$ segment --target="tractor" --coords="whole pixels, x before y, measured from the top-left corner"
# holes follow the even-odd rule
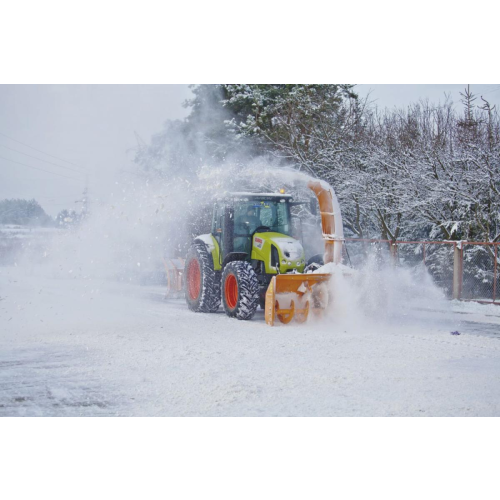
[[[217,199],[213,206],[211,232],[196,237],[186,256],[183,275],[186,301],[189,308],[196,312],[216,312],[222,303],[225,312],[228,316],[243,320],[251,320],[260,304],[265,311],[266,323],[273,325],[276,317],[284,324],[294,319],[299,322],[305,321],[311,308],[318,315],[327,307],[329,293],[326,284],[331,274],[310,273],[303,248],[299,240],[293,237],[291,206],[306,202],[293,202],[292,196],[281,190],[277,193],[263,193],[241,192],[229,193]],[[338,203],[332,188],[322,181],[310,181],[308,185],[315,193],[319,201],[325,247],[324,263],[341,262],[341,247],[343,239],[342,225]],[[337,234],[335,234],[335,215],[337,219]]]

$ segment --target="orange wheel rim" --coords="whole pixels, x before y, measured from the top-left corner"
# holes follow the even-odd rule
[[[238,299],[238,285],[237,280],[235,276],[231,274],[229,274],[226,279],[224,288],[226,304],[230,309],[234,309],[236,307]]]
[[[197,299],[200,293],[201,287],[201,272],[199,263],[196,259],[192,259],[189,264],[188,267],[187,277],[189,297],[193,300]]]

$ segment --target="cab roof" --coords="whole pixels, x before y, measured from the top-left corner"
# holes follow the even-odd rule
[[[266,193],[244,192],[229,192],[231,193],[226,193],[225,197],[249,198],[260,198],[258,199],[267,198],[273,198],[284,199],[282,198],[289,199],[293,196],[289,194],[273,193]]]

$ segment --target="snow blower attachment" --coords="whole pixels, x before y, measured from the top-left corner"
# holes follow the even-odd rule
[[[293,318],[297,323],[302,323],[306,321],[311,309],[316,316],[320,316],[328,304],[328,289],[326,285],[331,275],[327,274],[311,274],[300,274],[280,275],[273,277],[266,293],[265,306],[265,315],[266,323],[273,326],[276,318],[282,323],[288,324]],[[288,304],[286,308],[282,307],[284,303]]]
[[[328,283],[331,274],[308,273],[306,274],[279,274],[273,277],[266,293],[265,306],[265,320],[268,325],[273,326],[276,318],[282,323],[288,323],[294,319],[300,323],[306,321],[310,310],[317,316],[321,315],[328,305],[329,296],[328,289]],[[334,191],[327,183],[320,181],[310,181],[307,186],[315,193],[319,203],[323,236],[325,243],[324,264],[333,263],[341,263],[342,253],[343,229],[339,206]]]
[[[188,307],[195,312],[217,312],[221,302],[227,315],[242,320],[251,319],[259,305],[265,310],[266,324],[273,325],[276,319],[285,324],[293,320],[300,322],[306,321],[310,311],[319,316],[328,306],[328,284],[331,274],[304,273],[306,266],[305,252],[300,241],[292,236],[291,206],[307,202],[292,202],[292,197],[280,189],[280,193],[229,193],[214,203],[211,233],[196,237],[187,255],[184,266],[185,296]],[[324,264],[341,262],[343,234],[342,223],[339,206],[333,189],[325,181],[309,181],[308,186],[315,194],[319,202],[323,236],[325,243]]]

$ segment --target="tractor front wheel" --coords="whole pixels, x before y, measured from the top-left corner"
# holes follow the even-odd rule
[[[222,277],[222,298],[224,309],[227,315],[242,320],[248,320],[253,317],[259,304],[259,286],[257,276],[250,263],[243,261],[234,261],[227,264],[224,269]]]

